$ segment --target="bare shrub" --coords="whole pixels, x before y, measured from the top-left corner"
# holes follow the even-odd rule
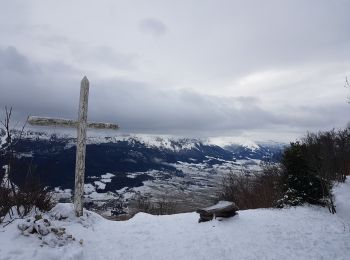
[[[16,205],[20,205],[22,208],[22,215],[27,215],[33,208],[39,210],[43,212],[50,210],[54,206],[51,192],[47,188],[40,184],[39,179],[32,176],[28,176],[22,188],[20,188],[15,199]]]
[[[224,177],[221,186],[218,196],[220,200],[225,200],[234,202],[241,209],[246,209],[265,208],[276,207],[278,201],[282,196],[282,188],[280,170],[278,166],[264,166],[262,171],[255,172],[251,171],[243,170],[237,173],[231,172]]]
[[[51,194],[48,190],[40,184],[39,178],[35,178],[33,172],[33,168],[30,166],[27,172],[25,179],[22,184],[16,185],[13,181],[14,177],[13,174],[13,170],[18,162],[17,158],[18,156],[15,147],[19,140],[21,140],[22,135],[25,125],[23,127],[21,131],[15,131],[11,126],[12,107],[9,109],[5,108],[5,119],[0,122],[2,126],[0,131],[2,136],[5,136],[5,143],[0,146],[0,161],[6,165],[1,165],[4,171],[0,173],[0,224],[7,214],[11,220],[14,216],[23,217],[26,215],[32,210],[38,209],[42,211],[46,211],[52,208],[53,204]]]
[[[43,212],[50,210],[54,206],[51,192],[45,187],[40,183],[39,179],[31,175],[27,175],[26,179],[25,179],[23,184],[16,186],[9,178],[7,173],[6,175],[6,179],[4,179],[0,186],[0,224],[6,215],[8,215],[10,219],[14,217],[24,217],[33,210],[39,210]]]
[[[11,190],[0,186],[0,223],[2,223],[3,217],[10,212],[13,205],[13,200],[11,194]]]
[[[305,145],[307,150],[306,155],[309,166],[315,174],[325,179],[343,182],[345,181],[346,175],[350,175],[350,128],[345,128],[347,129],[337,131],[333,130],[315,133],[308,133],[300,142]]]

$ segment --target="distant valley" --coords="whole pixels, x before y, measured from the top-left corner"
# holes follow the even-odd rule
[[[243,139],[212,138],[206,140],[165,136],[141,135],[120,135],[122,136],[96,137],[89,137],[87,147],[85,193],[87,202],[96,203],[100,205],[104,202],[116,199],[121,199],[126,202],[136,194],[153,197],[172,196],[174,200],[186,200],[186,205],[195,207],[214,199],[216,190],[226,173],[232,171],[239,171],[243,169],[259,170],[261,161],[278,162],[285,144],[270,142],[261,143]],[[41,182],[55,191],[58,198],[63,201],[70,200],[74,182],[75,148],[75,140],[72,136],[64,134],[52,134],[43,132],[27,131],[16,145],[16,149],[18,161],[15,168],[15,182],[19,184],[24,180],[29,168],[39,177]],[[0,162],[2,166],[6,162]]]

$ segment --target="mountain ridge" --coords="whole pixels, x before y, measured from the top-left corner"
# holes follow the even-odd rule
[[[253,146],[238,144],[225,145],[221,147],[210,142],[192,138],[187,138],[141,135],[125,135],[121,136],[98,136],[88,138],[87,143],[85,182],[85,195],[93,200],[109,199],[111,195],[130,197],[136,193],[175,193],[194,194],[198,197],[208,196],[215,193],[214,189],[219,186],[223,176],[228,173],[243,170],[261,170],[260,165],[262,161],[277,162],[282,152],[282,145],[257,144]],[[75,154],[75,139],[73,135],[28,131],[23,134],[22,139],[17,142],[15,147],[18,163],[13,167],[15,183],[20,185],[26,177],[29,167],[35,167],[35,173],[43,184],[54,190],[65,194],[66,198],[70,197],[74,184]],[[0,165],[4,166],[6,162],[0,160]]]

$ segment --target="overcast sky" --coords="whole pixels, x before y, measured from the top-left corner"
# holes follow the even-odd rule
[[[31,115],[52,116],[72,118],[77,117],[80,81],[85,74],[90,79],[89,120],[119,122],[124,132],[162,134],[173,134],[198,137],[209,136],[234,136],[241,135],[259,139],[291,140],[308,131],[345,127],[350,119],[350,106],[347,102],[347,97],[350,93],[344,86],[346,76],[350,76],[350,0],[306,0],[205,1],[201,0],[167,1],[92,1],[82,0],[10,1],[0,0],[0,106],[13,106],[18,119]]]

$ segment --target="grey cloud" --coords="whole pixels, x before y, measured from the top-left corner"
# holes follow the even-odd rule
[[[156,90],[144,84],[125,80],[115,79],[116,80],[95,82],[98,87],[91,91],[90,115],[96,120],[100,118],[120,123],[124,130],[130,132],[141,132],[171,134],[200,135],[217,135],[237,133],[249,130],[265,130],[280,128],[303,132],[307,129],[328,129],[339,124],[339,115],[346,116],[346,110],[343,104],[335,105],[329,110],[311,106],[295,108],[294,113],[288,113],[280,109],[276,111],[268,111],[262,108],[258,99],[251,97],[220,97],[210,96],[186,90]]]
[[[179,42],[183,48],[183,55],[188,63],[193,64],[192,73],[201,73],[201,77],[206,78],[216,77],[218,79],[237,77],[259,71],[286,68],[308,64],[315,66],[321,63],[340,62],[347,62],[350,57],[350,33],[349,29],[350,19],[348,12],[350,5],[350,1],[341,1],[336,3],[324,0],[316,1],[228,1],[220,1],[220,6],[214,1],[205,1],[196,11],[192,21],[188,20],[180,21],[186,36],[192,40],[188,45]],[[191,8],[186,8],[184,17],[190,17]]]
[[[48,30],[51,28],[49,28],[43,32],[38,33],[38,34],[36,37],[39,42],[45,46],[47,46],[53,48],[62,48],[63,46],[65,47],[70,45],[73,44],[72,41],[61,35],[52,35],[52,30],[54,29]],[[35,31],[37,27],[32,28],[28,28],[28,30],[33,30]]]
[[[186,90],[157,89],[142,82],[138,82],[120,78],[105,80],[90,78],[89,119],[96,121],[107,121],[119,123],[124,131],[160,134],[177,134],[193,136],[204,136],[239,133],[244,131],[274,129],[279,126],[294,129],[331,128],[348,115],[344,104],[335,104],[331,109],[327,108],[308,106],[295,108],[294,112],[284,111],[283,107],[277,111],[269,111],[261,107],[259,99],[252,97],[222,97],[206,95],[198,92]],[[28,115],[54,116],[59,117],[76,118],[79,95],[79,84],[82,76],[71,67],[61,62],[35,63],[12,47],[0,50],[1,57],[7,57],[6,66],[0,65],[0,106],[13,106],[17,113],[17,117],[23,119]],[[33,71],[37,73],[23,73],[23,71]]]
[[[79,79],[75,70],[69,66],[58,61],[49,63],[38,63],[30,61],[28,58],[21,54],[13,47],[8,48],[0,48],[0,53],[1,57],[7,57],[6,64],[13,64],[10,66],[0,66],[0,107],[13,106],[18,118],[22,120],[29,115],[46,113],[50,116],[67,116],[71,114],[72,108],[77,107],[73,100],[78,99],[78,89],[70,87]]]
[[[260,128],[275,122],[274,116],[260,108],[256,103],[256,98],[220,98],[202,95],[198,93],[184,90],[158,90],[141,82],[136,82],[124,79],[117,79],[105,81],[91,79],[89,107],[89,120],[105,120],[119,123],[125,131],[163,133],[186,133],[190,134],[215,132],[232,129]],[[12,55],[11,63],[16,64],[25,59],[29,70],[34,67],[40,68],[40,73],[24,74],[16,68],[5,69],[1,66],[0,75],[0,84],[1,88],[0,105],[13,106],[19,117],[23,119],[28,115],[35,115],[65,117],[72,118],[76,117],[79,92],[80,75],[75,72],[73,68],[59,62],[40,64],[31,62],[12,47],[1,51],[7,55],[15,51],[18,55]]]
[[[322,105],[308,106],[300,106],[295,108],[295,114],[298,114],[293,116],[289,116],[288,121],[293,122],[297,122],[297,126],[312,130],[319,130],[330,129],[337,125],[341,124],[342,121],[342,126],[345,127],[348,120],[347,114],[350,108],[350,105],[345,102],[345,96],[343,103],[334,103],[326,106]]]
[[[38,68],[34,66],[30,65],[26,57],[20,54],[13,46],[11,46],[4,48],[0,48],[0,70],[3,71],[13,72],[20,73],[35,73]]]
[[[149,33],[155,36],[160,36],[164,35],[167,31],[167,28],[163,22],[159,20],[152,18],[146,18],[148,19],[144,19],[139,22],[139,27],[142,32]]]
[[[89,57],[91,58],[98,63],[105,63],[120,69],[132,69],[136,67],[135,62],[136,56],[131,54],[127,54],[119,53],[115,52],[112,48],[105,46],[101,46],[99,47],[94,48],[90,51],[89,55],[85,55],[85,57]]]

